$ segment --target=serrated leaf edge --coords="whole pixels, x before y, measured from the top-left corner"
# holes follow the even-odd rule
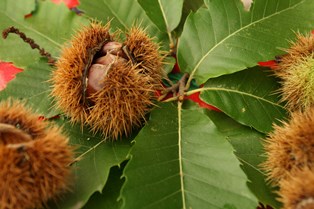
[[[276,15],[280,14],[284,12],[292,9],[303,3],[304,3],[305,0],[303,0],[291,7],[289,7],[278,12],[276,12],[266,17],[264,17],[260,19],[250,23],[247,25],[233,32],[217,43],[211,48],[209,49],[207,53],[205,53],[202,57],[197,63],[190,74],[190,76],[188,80],[188,83],[191,83],[192,79],[194,79],[194,76],[199,67],[208,55],[215,49],[219,46],[225,41],[234,35],[251,26],[258,23],[268,19]],[[192,13],[189,16],[194,14]],[[207,10],[206,10],[207,12],[209,11]]]

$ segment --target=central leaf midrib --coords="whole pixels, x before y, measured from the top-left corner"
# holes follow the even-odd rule
[[[179,156],[178,157],[179,163],[179,167],[180,185],[182,201],[182,209],[186,209],[185,195],[184,180],[183,171],[182,154],[182,102],[179,101],[178,104],[178,150],[179,148],[178,152]]]
[[[105,139],[102,140],[96,144],[92,146],[87,150],[82,153],[80,153],[80,155],[76,157],[74,161],[77,162],[75,161],[80,161],[83,157],[84,156],[90,152],[94,150],[99,146],[105,142],[107,140]]]
[[[262,97],[257,96],[246,92],[242,92],[237,90],[228,89],[224,88],[208,87],[206,87],[201,89],[201,92],[208,93],[207,91],[218,91],[216,92],[222,91],[229,92],[242,95],[254,98],[261,101],[265,102],[278,107],[282,109],[286,109],[284,107],[276,103],[272,102],[271,101],[266,99]]]
[[[263,175],[267,175],[255,166],[248,162],[242,158],[238,156],[238,159],[244,163],[245,164],[246,164],[253,169],[259,173]]]
[[[167,19],[162,5],[161,0],[158,0],[158,1],[162,15],[164,20],[167,32],[171,32],[169,31],[167,30],[169,30],[168,25],[169,25]]]
[[[113,16],[117,17],[116,18],[123,27],[127,30],[130,28],[125,24],[124,23],[121,19],[115,11],[114,13],[114,9],[113,11],[112,7],[110,7],[110,4],[105,4],[105,3],[104,1],[105,6],[107,6],[110,11],[113,15]]]
[[[195,66],[191,73],[191,76],[189,77],[193,78],[195,73],[201,64],[209,54],[222,44],[224,42],[229,39],[229,38],[234,36],[236,34],[241,32],[245,29],[253,25],[268,19],[274,16],[282,13],[296,7],[300,4],[304,2],[304,0],[300,2],[291,7],[289,7],[283,10],[277,12],[264,18],[258,20],[250,23],[247,25],[243,27],[238,30],[237,30],[230,34],[220,41],[205,54],[199,61]]]

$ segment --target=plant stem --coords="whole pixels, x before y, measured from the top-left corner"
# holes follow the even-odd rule
[[[30,45],[32,49],[38,49],[41,56],[48,58],[48,63],[53,64],[54,64],[56,60],[53,58],[52,58],[51,54],[47,52],[44,48],[40,48],[40,47],[33,39],[29,38],[22,32],[18,29],[12,26],[8,28],[4,30],[3,29],[2,36],[5,40],[8,37],[9,33],[13,33],[19,35],[19,36],[22,40]]]
[[[173,97],[171,98],[177,98],[175,99],[183,102],[186,89],[186,80],[188,79],[189,75],[188,73],[185,73],[180,79],[177,83],[173,84],[172,86],[167,88],[162,92],[162,96],[161,96],[157,99],[160,101],[166,97],[168,93],[172,92],[173,93]],[[177,95],[178,92],[178,97]]]

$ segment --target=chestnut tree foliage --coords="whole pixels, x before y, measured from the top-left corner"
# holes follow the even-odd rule
[[[54,105],[53,99],[49,96],[51,89],[49,81],[53,67],[43,58],[15,35],[10,35],[6,40],[0,39],[0,60],[11,62],[25,70],[16,76],[0,94],[1,100],[11,97],[24,100],[46,118],[61,115],[54,122],[63,127],[72,144],[77,147],[77,161],[72,165],[74,174],[73,182],[70,191],[48,205],[52,208],[66,209],[75,208],[104,208],[121,209],[148,208],[243,209],[257,208],[259,202],[279,209],[274,190],[265,180],[265,173],[259,165],[265,160],[262,145],[266,135],[272,130],[272,124],[285,119],[287,112],[277,91],[280,85],[277,79],[271,75],[271,70],[257,66],[258,61],[274,60],[275,55],[283,54],[282,49],[287,48],[290,40],[295,40],[296,32],[309,33],[314,27],[314,0],[254,0],[249,11],[245,10],[240,0],[81,0],[78,9],[85,13],[78,15],[62,4],[57,5],[47,1],[23,0],[1,0],[0,5],[0,31],[10,26],[15,26],[32,38],[42,47],[58,58],[61,48],[81,26],[89,24],[91,18],[104,22],[111,21],[112,31],[129,29],[134,24],[142,26],[160,44],[163,50],[170,50],[169,46],[173,47],[181,73],[174,74],[169,73],[169,78],[175,82],[185,73],[189,74],[187,95],[199,93],[202,100],[218,108],[221,112],[205,109],[188,100],[179,103],[175,98],[158,103],[151,113],[147,116],[147,121],[141,129],[134,131],[132,137],[126,138],[116,141],[105,139],[100,134],[90,132],[88,126],[81,129],[80,124],[72,124]],[[28,19],[24,16],[28,14],[33,14]]]

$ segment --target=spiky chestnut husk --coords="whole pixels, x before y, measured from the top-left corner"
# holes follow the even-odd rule
[[[263,164],[264,169],[267,171],[269,180],[275,184],[279,181],[285,178],[296,170],[302,169],[304,167],[310,167],[314,168],[314,108],[310,108],[307,112],[296,112],[292,113],[291,118],[288,122],[283,122],[282,126],[276,125],[274,126],[274,130],[267,138],[264,146],[267,157],[266,161]]]
[[[297,40],[290,48],[286,50],[287,54],[281,57],[279,62],[274,72],[277,76],[281,78],[282,87],[281,87],[280,91],[282,95],[282,101],[286,102],[286,106],[288,110],[293,111],[300,110],[304,111],[310,107],[314,104],[314,36],[310,35],[304,36],[298,33]]]
[[[154,91],[158,86],[160,84],[155,84],[150,76],[145,76],[145,70],[132,65],[130,62],[118,62],[113,65],[103,82],[103,90],[99,91],[91,96],[90,98],[95,104],[90,110],[90,114],[87,121],[89,124],[93,124],[93,130],[102,130],[105,135],[117,138],[120,136],[125,135],[131,132],[133,127],[139,127],[142,123],[146,113],[150,110],[150,106],[153,106]]]
[[[101,25],[93,23],[90,27],[86,28],[71,41],[77,43],[66,49],[67,53],[62,53],[61,60],[57,62],[57,68],[52,78],[53,84],[53,88],[52,95],[58,98],[57,101],[58,106],[75,121],[80,121],[90,126],[93,131],[101,131],[104,136],[116,139],[124,135],[128,136],[131,132],[133,127],[139,127],[145,119],[145,115],[153,105],[154,93],[156,90],[162,88],[161,83],[161,79],[163,74],[162,67],[162,57],[158,51],[159,47],[146,35],[144,31],[137,28],[130,29],[124,44],[120,44],[109,35],[99,34]],[[88,105],[82,105],[82,72],[86,67],[92,58],[92,73],[88,73],[87,95]],[[68,66],[82,55],[89,55],[86,51],[101,45],[104,45],[97,54],[101,54],[101,56],[90,57],[85,59],[76,65],[74,70]],[[96,38],[95,45],[90,45],[90,40],[81,38],[87,36],[86,33],[93,33],[91,37],[103,37],[103,39]],[[75,49],[78,44],[84,45],[84,51],[82,52]],[[101,68],[100,64],[105,65],[103,73],[98,72]],[[105,31],[109,31],[109,26],[105,26]],[[105,59],[109,54],[112,58]],[[104,38],[109,41],[104,43]],[[108,64],[108,60],[114,60]],[[63,83],[68,83],[65,87]],[[69,55],[71,59],[67,59]],[[68,64],[64,67],[64,63]],[[111,50],[112,47],[116,49]]]
[[[44,134],[46,129],[46,124],[39,120],[38,119],[38,115],[32,113],[32,111],[24,107],[23,103],[17,102],[10,99],[6,102],[0,102],[0,123],[10,125],[17,128],[17,129],[21,130],[34,139],[37,139],[43,136],[43,132]],[[17,138],[13,131],[7,131],[4,129],[0,129],[1,135],[0,146],[6,144],[15,143],[19,143],[25,141],[26,139]]]
[[[136,62],[140,67],[145,69],[150,76],[154,78],[153,80],[157,82],[160,82],[162,75],[163,71],[162,70],[163,52],[160,53],[159,46],[159,45],[153,42],[152,38],[148,37],[145,31],[140,28],[136,27],[133,27],[128,31],[126,41],[125,39],[124,45],[126,45],[130,51],[134,56]]]
[[[56,63],[56,70],[53,71],[52,80],[53,86],[51,95],[57,100],[57,107],[64,111],[64,112],[70,116],[73,122],[86,121],[89,114],[88,107],[83,102],[82,94],[83,84],[82,80],[85,67],[92,62],[93,57],[91,56],[92,50],[103,45],[104,43],[113,40],[109,34],[109,23],[105,26],[101,25],[100,23],[92,22],[90,26],[84,27],[72,40],[69,46],[65,46],[63,49],[60,57]]]
[[[49,126],[47,122],[38,120],[38,115],[34,114],[21,103],[12,101],[0,103],[0,174],[0,209],[7,209],[11,208],[18,209],[24,209],[41,208],[50,199],[56,198],[69,187],[71,172],[69,165],[73,160],[73,149],[68,144],[68,140],[61,132],[60,128]]]
[[[280,188],[279,192],[280,198],[279,200],[283,203],[285,209],[314,209],[314,170],[312,170],[308,168],[304,168],[304,169],[298,171],[293,174],[286,179],[280,181]]]

